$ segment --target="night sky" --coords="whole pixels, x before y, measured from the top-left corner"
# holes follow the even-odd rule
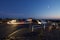
[[[36,18],[55,18],[59,19],[60,17],[60,0],[0,0],[0,18],[4,17],[5,18],[31,18],[29,17]]]

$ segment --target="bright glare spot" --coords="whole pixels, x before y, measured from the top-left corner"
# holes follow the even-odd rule
[[[38,22],[38,24],[41,24],[41,22]]]
[[[40,24],[42,23],[38,20],[37,19],[38,24]]]
[[[15,20],[10,20],[12,21],[8,21],[7,24],[24,24],[24,22],[18,22]]]
[[[16,21],[17,20],[10,20],[12,21],[8,21],[7,24],[17,24]]]
[[[15,23],[16,21],[17,20],[12,20],[11,23]]]

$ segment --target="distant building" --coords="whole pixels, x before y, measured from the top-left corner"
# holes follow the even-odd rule
[[[28,18],[26,21],[29,23],[32,23],[33,18],[32,20],[32,18]]]
[[[29,18],[26,20],[32,22],[32,18]]]

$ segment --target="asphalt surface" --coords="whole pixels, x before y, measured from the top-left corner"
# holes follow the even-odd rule
[[[32,31],[30,26],[32,25],[27,24],[29,25],[10,25],[4,24],[0,24],[0,40],[60,40],[60,30],[54,29],[50,31],[46,30],[45,30],[42,28],[37,28],[36,30],[36,28]],[[47,28],[46,27],[46,29],[47,29]]]

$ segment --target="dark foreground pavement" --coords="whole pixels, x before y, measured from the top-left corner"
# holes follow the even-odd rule
[[[22,25],[24,26],[20,25],[19,26],[15,25],[8,25],[4,24],[3,26],[1,23],[0,28],[0,40],[60,40],[60,30],[55,29],[50,31],[41,29],[41,28],[34,30],[35,31],[30,30],[28,26],[30,25]],[[26,26],[28,27],[25,27]]]

